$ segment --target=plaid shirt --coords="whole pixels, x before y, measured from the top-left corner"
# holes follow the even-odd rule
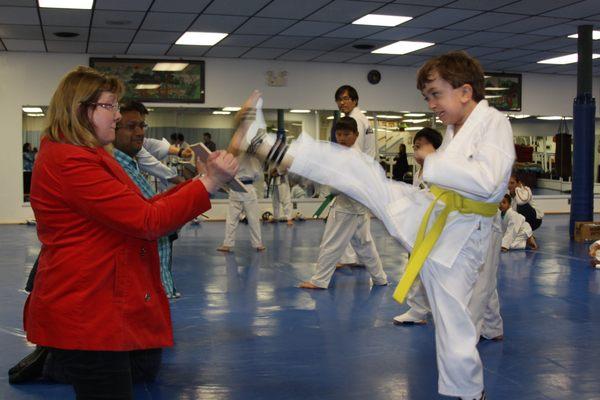
[[[150,184],[140,171],[137,162],[131,157],[119,150],[115,148],[114,153],[115,158],[123,168],[128,175],[138,187],[146,199],[153,197],[156,193]],[[175,291],[171,269],[171,249],[168,236],[164,236],[158,239],[158,248],[160,263],[161,280],[164,288],[168,296],[172,296]]]

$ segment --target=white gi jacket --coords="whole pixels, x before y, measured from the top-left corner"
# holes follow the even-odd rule
[[[509,208],[502,218],[502,230],[503,234],[502,243],[502,247],[507,249],[516,248],[525,248],[527,238],[533,234],[531,228],[522,215],[510,208]],[[518,239],[519,243],[515,243]]]
[[[348,116],[353,118],[356,120],[359,134],[353,147],[356,148],[372,157],[377,160],[378,156],[377,139],[373,130],[370,126],[369,120],[365,116],[358,107],[355,107]]]

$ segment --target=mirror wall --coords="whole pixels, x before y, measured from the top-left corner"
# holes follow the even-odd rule
[[[209,132],[218,149],[226,148],[233,133],[233,119],[235,113],[211,108],[183,108],[151,106],[146,121],[149,126],[145,132],[147,137],[169,139],[172,133],[182,133],[187,143],[191,144],[202,141],[204,132]],[[515,115],[510,116],[519,161],[516,165],[529,179],[538,178],[569,180],[569,177],[557,170],[557,145],[555,136],[559,131],[560,119],[544,120],[532,116]],[[401,144],[406,145],[409,167],[414,170],[414,161],[412,149],[412,141],[416,132],[424,127],[432,127],[443,133],[444,127],[431,113],[419,113],[383,111],[365,111],[377,136],[381,164],[391,177],[395,158]],[[45,106],[24,106],[22,111],[23,119],[23,163],[24,201],[28,202],[31,172],[45,122]],[[302,131],[320,140],[329,140],[334,117],[334,110],[286,110],[284,114],[286,134],[289,140],[295,139]],[[277,109],[266,109],[265,118],[270,131],[275,132],[277,128]],[[309,197],[318,196],[318,188],[311,187],[307,182],[300,182]],[[572,133],[572,121],[568,120],[560,129]],[[259,193],[264,193],[266,185],[261,181],[257,186]],[[599,142],[600,124],[597,122],[596,148]],[[598,165],[598,153],[596,152],[596,165]],[[535,187],[535,182],[529,182],[531,186]],[[217,197],[227,197],[223,193]],[[573,145],[569,143],[569,150]]]

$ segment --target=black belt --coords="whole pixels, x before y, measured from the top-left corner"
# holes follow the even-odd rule
[[[254,183],[254,180],[250,179],[240,179],[240,180],[243,184],[250,185]]]

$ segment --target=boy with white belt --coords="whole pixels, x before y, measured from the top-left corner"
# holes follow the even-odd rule
[[[478,339],[477,330],[468,310],[468,304],[488,250],[494,217],[497,212],[497,204],[504,195],[515,157],[512,131],[506,116],[489,106],[485,99],[483,70],[478,62],[463,52],[454,52],[431,59],[419,70],[417,84],[429,106],[448,128],[441,148],[436,152],[421,151],[415,155],[424,159],[423,179],[430,184],[429,190],[419,190],[408,185],[388,180],[380,166],[366,155],[350,151],[335,144],[316,141],[304,134],[288,148],[285,144],[267,135],[249,120],[243,121],[232,141],[233,145],[317,182],[332,186],[368,207],[384,224],[391,235],[413,253],[395,294],[396,300],[403,301],[412,281],[419,272],[431,306],[435,324],[439,393],[468,400],[485,398],[483,387],[483,368],[476,346]],[[246,104],[260,106],[259,93],[254,93]]]

